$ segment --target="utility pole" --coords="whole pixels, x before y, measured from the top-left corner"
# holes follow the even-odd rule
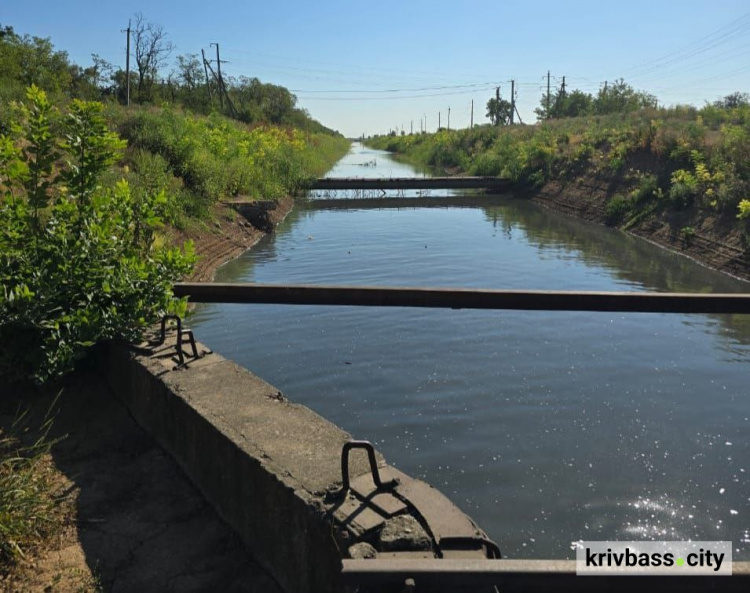
[[[510,121],[511,126],[514,124],[515,106],[515,82],[513,78],[511,81],[511,102]]]
[[[547,78],[547,86],[546,109],[546,118],[549,119],[550,117],[550,72],[548,69]]]
[[[470,128],[473,128],[474,122],[474,101],[472,98],[471,105],[471,117],[470,121],[471,123]]]
[[[217,43],[211,43],[210,45],[216,45],[216,52],[217,72],[216,74],[208,63],[208,67],[216,80],[220,99],[221,108],[223,109],[224,105],[224,99],[225,99],[233,116],[236,116],[237,113],[233,103],[227,91],[221,72],[221,63],[228,63],[220,59],[219,44]]]
[[[211,43],[210,46],[216,46],[216,55],[218,79],[220,90],[219,94],[221,107],[223,110],[224,104],[224,99],[222,91],[223,87],[223,81],[221,73],[221,64],[219,48],[219,43]]]
[[[448,110],[448,117],[447,128],[449,132],[450,130],[450,115],[451,109],[449,105]]]
[[[441,114],[439,110],[438,115],[438,131],[440,130],[441,124]]]
[[[561,94],[562,98],[565,98],[566,92],[566,78],[567,77],[563,76],[562,81]]]
[[[126,50],[126,89],[127,87],[126,96],[126,105],[129,106],[130,104],[130,40],[131,26],[131,22],[129,19],[128,28],[125,30],[121,30],[121,32],[125,32],[127,35]]]
[[[410,133],[410,135],[413,135],[413,120],[411,120]]]
[[[208,73],[207,61],[205,55],[204,49],[201,49],[202,56],[203,60],[203,64],[206,82],[206,87],[209,99],[210,104],[212,104],[212,95],[209,78]]]

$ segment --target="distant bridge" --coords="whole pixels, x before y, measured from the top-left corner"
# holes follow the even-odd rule
[[[475,189],[486,190],[492,193],[499,193],[510,190],[512,183],[509,179],[496,177],[475,177],[456,176],[452,177],[374,178],[318,178],[308,189],[323,191],[352,190],[420,190],[449,189]]]
[[[415,197],[394,197],[386,196],[382,197],[336,198],[314,198],[299,203],[299,207],[308,210],[353,210],[395,208],[471,208],[495,206],[502,202],[503,197],[496,195],[481,194],[474,195],[440,196],[436,195]]]

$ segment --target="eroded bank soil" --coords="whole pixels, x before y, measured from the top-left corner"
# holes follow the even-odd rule
[[[668,249],[681,253],[704,265],[746,280],[750,280],[750,260],[746,254],[742,234],[732,213],[723,214],[694,207],[681,211],[664,212],[658,211],[645,217],[626,231]],[[540,190],[520,194],[547,208],[600,224],[607,224],[606,203],[616,195],[628,194],[621,180],[604,175],[589,174],[572,180],[547,182]],[[684,229],[690,229],[689,234],[684,233]]]
[[[273,231],[274,227],[286,217],[295,204],[293,198],[288,197],[275,201],[259,201],[239,206],[233,206],[228,203],[217,204],[212,213],[213,221],[194,225],[186,231],[171,230],[168,237],[170,243],[179,245],[191,239],[195,245],[198,260],[192,274],[188,280],[198,282],[210,282],[220,266],[250,249],[263,235]]]

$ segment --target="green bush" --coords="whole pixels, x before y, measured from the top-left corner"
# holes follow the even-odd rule
[[[152,239],[166,200],[164,192],[135,194],[124,179],[108,189],[101,185],[102,174],[113,164],[126,144],[107,128],[100,103],[72,100],[68,114],[61,119],[42,91],[32,86],[28,92],[29,106],[23,106],[15,124],[19,134],[18,138],[0,137],[0,341],[5,345],[0,353],[0,371],[42,382],[68,371],[90,346],[107,339],[137,340],[144,328],[166,312],[184,313],[185,302],[174,298],[170,286],[188,272],[193,260],[191,246],[183,250],[154,250]],[[61,138],[53,133],[59,127]]]
[[[605,207],[607,224],[614,226],[622,222],[631,211],[633,206],[633,202],[630,198],[622,196],[615,196],[607,202]]]
[[[637,188],[631,193],[631,198],[634,203],[638,204],[662,197],[662,191],[659,185],[658,178],[652,174],[643,174],[640,175]]]
[[[269,126],[260,126],[250,129],[244,125],[215,114],[209,117],[191,115],[171,108],[161,110],[139,109],[117,117],[119,131],[129,140],[132,147],[163,156],[171,173],[182,179],[186,188],[201,198],[202,204],[193,200],[192,206],[210,204],[224,198],[241,195],[255,198],[274,199],[293,194],[315,174],[319,174],[347,151],[349,144],[344,138],[321,133],[304,134],[298,130]]]

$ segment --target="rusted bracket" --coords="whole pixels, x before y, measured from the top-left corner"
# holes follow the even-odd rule
[[[181,318],[177,315],[170,314],[163,317],[161,321],[160,332],[160,339],[152,345],[157,346],[164,344],[166,340],[166,327],[167,321],[172,320],[176,322],[177,326],[177,340],[176,349],[179,362],[175,369],[186,367],[187,363],[183,349],[184,338],[187,337],[187,340],[190,344],[192,352],[192,358],[196,360],[201,357],[210,352],[199,353],[197,347],[193,331],[187,328],[183,329]]]
[[[357,448],[366,450],[370,466],[370,469],[375,486],[378,490],[394,488],[398,483],[395,479],[383,484],[381,480],[373,445],[368,441],[358,441],[354,440],[345,443],[342,449],[341,463],[342,473],[342,492],[347,492],[350,488],[349,463],[349,454],[351,450]]]

